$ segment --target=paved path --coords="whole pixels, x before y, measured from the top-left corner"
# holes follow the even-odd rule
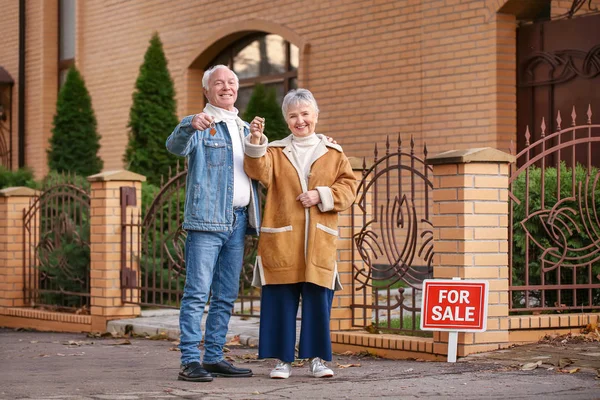
[[[463,358],[457,363],[402,361],[387,360],[350,354],[336,355],[330,364],[336,375],[333,379],[318,380],[309,376],[306,365],[295,367],[289,380],[270,380],[267,374],[274,364],[273,360],[256,360],[256,348],[232,346],[227,356],[237,364],[251,367],[256,375],[251,378],[233,379],[219,378],[210,383],[193,383],[176,381],[180,355],[171,341],[159,340],[89,337],[83,334],[44,333],[0,329],[0,399],[87,399],[102,400],[175,399],[421,399],[445,399],[449,398],[472,399],[589,399],[600,398],[600,383],[594,370],[585,368],[575,373],[560,373],[546,365],[528,371],[519,369],[514,358],[519,354],[523,355],[528,347],[513,348],[513,360],[504,352],[502,358],[480,356]],[[586,352],[600,353],[600,344],[594,343]],[[536,357],[545,356],[543,352],[534,352]]]

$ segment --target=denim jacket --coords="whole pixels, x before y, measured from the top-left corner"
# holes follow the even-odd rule
[[[233,194],[234,190],[233,149],[230,135],[225,122],[216,123],[216,133],[212,136],[207,129],[203,131],[195,130],[191,125],[193,115],[184,118],[167,139],[166,144],[168,151],[174,154],[188,158],[188,168],[183,228],[187,230],[208,231],[231,231],[233,226]],[[248,234],[257,234],[260,224],[260,212],[257,181],[251,181],[251,194],[248,209]],[[248,124],[244,122],[244,136],[249,134]]]

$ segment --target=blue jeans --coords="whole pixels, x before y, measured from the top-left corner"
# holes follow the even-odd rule
[[[231,231],[222,232],[188,231],[185,250],[186,272],[186,281],[180,309],[180,336],[181,364],[200,361],[200,352],[198,347],[202,339],[201,321],[207,300],[211,292],[211,301],[206,322],[204,344],[205,351],[203,362],[209,364],[217,363],[223,360],[223,348],[228,330],[228,325],[238,293],[240,275],[243,262],[245,232],[247,227],[247,210],[243,209],[234,209],[234,223]]]

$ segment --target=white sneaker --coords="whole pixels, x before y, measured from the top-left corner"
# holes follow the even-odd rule
[[[333,377],[334,374],[332,370],[326,366],[320,358],[318,357],[310,359],[310,370],[314,377],[320,378]]]
[[[280,361],[276,366],[270,373],[270,378],[275,379],[288,379],[291,374],[291,363],[284,362]]]

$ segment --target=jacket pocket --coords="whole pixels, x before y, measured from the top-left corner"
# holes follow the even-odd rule
[[[289,249],[293,241],[292,232],[292,226],[277,227],[260,227],[261,234],[260,238],[259,253],[263,265],[267,269],[273,268],[278,269],[287,269],[294,266],[294,252]]]
[[[316,266],[333,271],[336,263],[337,243],[338,231],[321,224],[317,222],[315,233],[315,239],[313,243],[312,261]]]
[[[220,166],[224,165],[227,157],[226,144],[224,140],[213,139],[209,139],[205,138],[203,141],[204,154],[207,164],[211,166]]]

